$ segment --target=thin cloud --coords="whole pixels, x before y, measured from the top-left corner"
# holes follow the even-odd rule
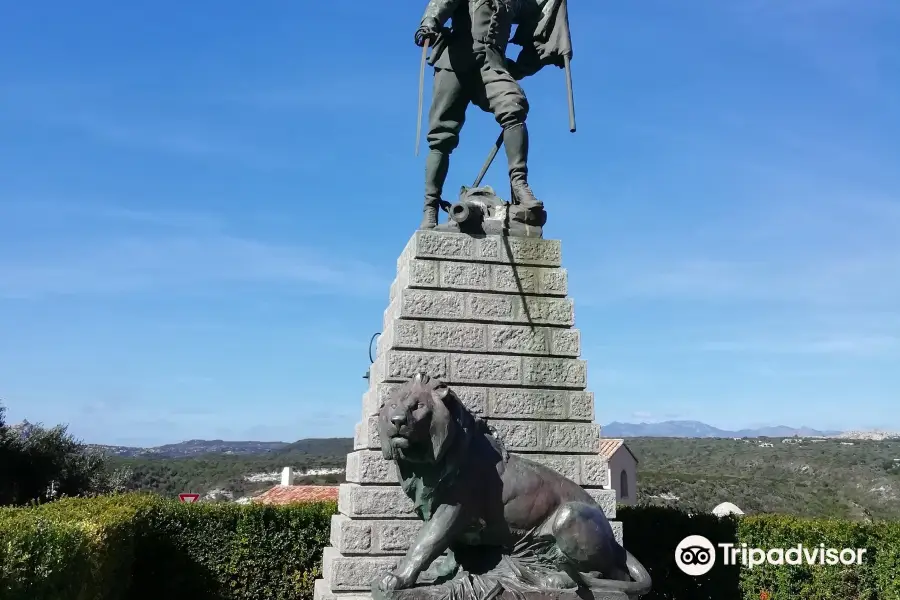
[[[27,121],[36,127],[47,127],[72,133],[98,144],[138,151],[150,152],[198,161],[224,162],[260,170],[302,169],[314,172],[325,158],[322,153],[297,155],[270,145],[248,141],[248,129],[240,130],[236,124],[247,125],[246,121],[220,116],[220,123],[209,123],[208,101],[200,102],[198,98],[183,98],[176,110],[170,108],[168,114],[158,106],[148,108],[142,105],[142,99],[127,101],[127,90],[118,90],[96,86],[75,86],[64,83],[43,82],[39,84],[18,85],[10,84],[0,87],[0,106],[5,114],[14,116],[18,122]]]
[[[699,349],[705,352],[775,354],[862,356],[877,356],[895,353],[900,349],[900,337],[884,335],[880,336],[854,336],[850,336],[803,340],[787,339],[746,340],[704,343],[699,345]]]
[[[361,295],[384,292],[390,280],[367,263],[351,258],[337,258],[305,246],[273,242],[246,235],[231,234],[214,228],[215,218],[192,214],[135,212],[110,209],[101,211],[94,217],[101,219],[118,218],[126,223],[136,220],[142,224],[150,223],[156,227],[135,232],[127,231],[123,224],[90,236],[70,235],[52,240],[30,255],[0,257],[0,298],[36,298],[58,295],[124,294],[166,290],[172,291],[205,289],[218,285],[282,285],[303,293]]]

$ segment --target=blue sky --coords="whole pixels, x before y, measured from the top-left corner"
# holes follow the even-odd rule
[[[0,25],[0,393],[11,419],[64,423],[80,438],[101,443],[158,444],[191,438],[272,439],[351,435],[360,414],[369,337],[379,329],[398,255],[419,221],[424,157],[413,157],[419,50],[411,43],[425,0],[302,2],[53,2],[3,3]],[[900,5],[892,0],[661,0],[594,2],[571,0],[578,133],[568,133],[563,72],[553,68],[524,83],[532,108],[532,186],[549,207],[547,237],[560,238],[600,422],[696,419],[721,427],[784,424],[843,429],[900,427]],[[491,117],[472,109],[448,182],[449,191],[472,181],[497,132]],[[485,182],[505,189],[502,155]]]

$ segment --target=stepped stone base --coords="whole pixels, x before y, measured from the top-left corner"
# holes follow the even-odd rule
[[[369,600],[371,585],[377,576],[391,569],[407,550],[422,525],[410,501],[399,486],[395,466],[381,457],[376,416],[382,404],[404,381],[423,371],[448,383],[471,411],[484,419],[510,451],[553,468],[587,489],[611,520],[615,517],[615,491],[609,488],[607,460],[599,455],[600,428],[595,422],[593,394],[587,391],[587,364],[581,360],[581,334],[574,326],[574,304],[567,296],[568,283],[559,241],[531,238],[475,237],[459,233],[416,231],[398,260],[397,276],[392,285],[376,359],[370,370],[369,389],[362,397],[362,414],[354,438],[354,451],[347,456],[347,481],[339,491],[339,514],[332,518],[330,545],[323,553],[323,578],[315,582],[315,600]],[[621,523],[611,522],[620,544],[622,539]]]

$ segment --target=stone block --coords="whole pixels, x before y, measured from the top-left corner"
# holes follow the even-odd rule
[[[580,467],[580,461],[578,456],[555,455],[541,454],[531,454],[522,457],[550,468],[578,484],[581,484]]]
[[[503,294],[489,294],[471,293],[466,296],[465,319],[485,322],[533,325],[574,326],[574,306],[571,299],[535,296],[522,296]]]
[[[539,296],[522,296],[506,294],[417,289],[404,289],[394,299],[384,314],[383,329],[387,330],[394,319],[419,319],[518,324],[533,326],[547,326],[570,327],[574,326],[574,305],[570,298]]]
[[[329,543],[341,554],[368,554],[373,552],[374,546],[371,521],[354,520],[344,515],[332,515]]]
[[[524,238],[493,236],[486,236],[478,238],[459,233],[424,231],[417,231],[410,240],[398,261],[398,268],[402,268],[403,263],[416,258],[526,265],[559,267],[561,263],[561,248],[558,240],[546,240],[535,238]]]
[[[415,539],[423,524],[420,520],[362,520],[352,519],[343,515],[334,515],[332,518],[331,543],[342,555],[357,555],[361,554],[386,555],[404,554]]]
[[[401,387],[402,383],[394,383],[380,382],[373,383],[370,389],[363,397],[363,409],[365,417],[377,415],[381,407],[394,391]],[[487,400],[488,392],[486,388],[467,386],[454,386],[453,389],[465,406],[474,414],[484,416],[487,411]],[[374,423],[369,426],[369,432],[378,432]]]
[[[370,590],[373,582],[378,576],[395,568],[399,557],[395,556],[344,556],[333,547],[326,547],[323,553],[323,563],[322,572],[325,583],[332,592],[347,592],[360,591],[364,592]]]
[[[521,454],[522,457],[548,467],[580,485],[593,487],[608,486],[608,463],[603,457],[588,455],[542,454]]]
[[[616,521],[609,521],[614,534],[616,540],[620,545],[624,545],[623,526],[622,522]]]
[[[354,450],[367,449],[380,449],[380,440],[378,434],[378,417],[374,415],[364,417],[364,421],[360,424],[357,435],[354,439]]]
[[[589,392],[558,390],[502,388],[489,388],[488,393],[488,403],[485,416],[492,418],[515,419],[564,420],[593,421],[593,394]]]
[[[488,350],[486,338],[486,326],[482,324],[451,322],[432,321],[420,323],[423,331],[422,342],[420,348],[430,350],[451,350],[473,352],[484,352]],[[399,319],[396,323],[404,323],[405,321]]]
[[[559,388],[567,388],[584,389],[586,385],[586,376],[587,372],[586,363],[581,360],[569,358],[527,357],[523,359],[523,383],[527,386]]]
[[[323,579],[317,579],[314,584],[314,596],[313,600],[371,600],[371,593],[356,592],[356,593],[351,592],[335,593],[329,588],[327,582]]]
[[[413,504],[398,485],[361,485],[353,483],[347,483],[339,485],[339,492],[338,509],[340,513],[353,518],[372,519],[382,519],[415,518]]]
[[[399,317],[416,318],[425,318],[449,320],[461,320],[466,318],[466,298],[465,293],[448,291],[404,289],[399,293]]]
[[[446,353],[406,351],[388,350],[372,364],[370,374],[375,376],[375,381],[385,381],[402,382],[411,378],[420,372],[424,372],[447,383],[451,382],[449,365],[450,355]]]
[[[362,422],[355,424],[354,435],[354,450],[359,449],[365,447],[363,444],[365,443],[363,438],[362,429],[364,425]]]
[[[609,475],[609,465],[607,459],[600,455],[583,455],[579,457],[580,461],[580,481],[577,482],[581,485],[606,487],[610,486]]]
[[[381,452],[366,449],[353,452],[347,455],[346,472],[346,481],[353,483],[376,484],[386,484],[399,483],[395,464],[384,459]],[[378,444],[377,437],[374,444]]]
[[[547,452],[574,453],[586,453],[595,454],[599,452],[600,430],[599,425],[592,423],[580,423],[552,422],[543,424],[545,433],[542,442],[542,450]]]
[[[524,451],[541,452],[542,448],[542,434],[540,422],[518,421],[492,421],[488,423],[494,431],[496,436],[509,451]]]
[[[583,390],[586,385],[586,363],[582,360],[571,358],[541,357],[397,350],[386,350],[371,367],[370,375],[375,381],[400,383],[411,378],[420,372],[424,372],[443,381],[449,385],[465,384],[493,386],[523,386]]]
[[[552,333],[546,328],[534,328],[526,326],[508,325],[487,325],[487,333],[487,350],[491,352],[515,354],[531,354],[546,355],[550,354],[550,340]]]
[[[465,383],[484,385],[520,385],[522,381],[522,358],[515,356],[505,356],[474,354],[450,354],[450,372],[448,384]]]
[[[475,263],[441,261],[438,265],[440,287],[444,289],[469,290],[490,290],[490,265]],[[417,263],[422,261],[414,261]]]
[[[565,356],[576,357],[580,356],[580,331],[574,328],[564,329],[555,328],[547,330],[550,332],[550,354],[557,356]]]
[[[554,390],[501,387],[485,387],[457,384],[452,387],[466,407],[475,414],[486,418],[507,419],[518,419],[586,421],[594,421],[594,393],[583,391]],[[382,405],[402,383],[376,383],[363,397],[363,410],[365,418],[376,415]],[[377,435],[376,421],[370,421],[368,427],[363,427],[358,437],[376,439]]]
[[[483,417],[486,416],[488,401],[488,389],[481,387],[463,386],[457,385],[452,388],[466,408],[475,415]]]
[[[594,421],[594,395],[590,392],[572,392],[569,396],[569,407],[568,420],[577,420]]]
[[[378,413],[381,407],[390,397],[394,392],[403,385],[400,383],[387,383],[382,380],[371,377],[369,390],[363,395],[363,405],[364,415],[374,415]]]
[[[535,267],[526,267],[515,265],[492,265],[490,291],[520,294],[544,294],[566,296],[567,281],[566,272],[561,269],[555,269]]]
[[[580,335],[577,329],[563,329],[548,327],[534,327],[525,325],[491,324],[445,321],[424,321],[404,319],[393,319],[378,341],[378,356],[392,349],[473,352],[570,357],[577,357],[580,353]]]
[[[387,325],[378,339],[376,356],[381,356],[386,350],[400,348],[419,349],[426,348],[423,336],[423,322],[414,320],[393,319]]]
[[[490,389],[489,394],[489,409],[488,416],[492,418],[517,419],[536,419],[559,420],[566,419],[568,411],[568,399],[565,392],[524,389]]]
[[[616,492],[614,489],[592,488],[585,487],[585,491],[592,496],[595,501],[602,510],[608,519],[614,519],[616,515]]]
[[[561,268],[479,263],[439,260],[411,259],[402,264],[391,289],[391,300],[401,289],[412,288],[501,292],[520,295],[524,294],[556,296],[567,296],[567,271]]]
[[[596,454],[599,449],[600,430],[598,425],[591,423],[582,423],[531,421],[497,420],[488,418],[487,423],[494,431],[497,438],[502,441],[508,450],[515,453],[543,453]]]

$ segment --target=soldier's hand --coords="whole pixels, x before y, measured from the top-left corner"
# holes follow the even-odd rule
[[[524,75],[518,64],[515,60],[507,58],[506,62],[506,66],[508,71],[514,80],[518,81],[524,78]]]
[[[438,29],[430,25],[424,24],[416,30],[414,39],[417,46],[424,47],[426,39],[432,47],[433,46],[439,35]]]
[[[516,60],[508,60],[508,66],[510,73],[517,81],[533,75],[540,71],[542,67],[541,59],[533,49],[529,48],[525,48],[520,53]]]

